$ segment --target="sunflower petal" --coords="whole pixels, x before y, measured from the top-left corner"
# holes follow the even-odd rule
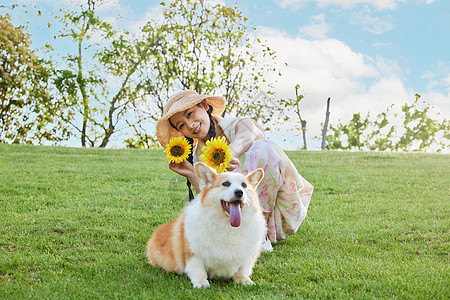
[[[231,159],[232,159],[231,150],[227,142],[225,137],[218,138],[213,138],[207,141],[205,146],[202,149],[202,153],[199,158],[206,164],[211,167],[215,169],[217,173],[225,172]]]
[[[191,149],[192,147],[186,139],[187,138],[181,137],[177,137],[175,138],[171,138],[169,142],[166,146],[164,151],[162,151],[166,153],[166,158],[171,162],[179,163],[184,162],[188,158],[191,153]]]

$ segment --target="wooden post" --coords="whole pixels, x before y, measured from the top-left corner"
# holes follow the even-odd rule
[[[306,132],[307,121],[306,120],[302,120],[301,122],[301,126],[303,138],[303,149],[306,150],[307,150]]]
[[[326,149],[326,141],[327,131],[329,120],[330,111],[329,113],[330,101],[330,96],[327,101],[326,116],[324,126],[322,132],[322,139],[321,148],[322,150]]]

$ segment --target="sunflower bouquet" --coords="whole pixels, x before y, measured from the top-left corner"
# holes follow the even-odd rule
[[[166,153],[166,158],[171,162],[179,163],[184,162],[188,158],[191,153],[192,146],[190,144],[184,137],[173,137],[175,138],[171,138],[169,142],[166,146],[164,151],[162,151]]]
[[[206,164],[211,167],[215,169],[217,173],[225,172],[231,159],[232,159],[231,150],[229,146],[226,141],[225,136],[220,138],[213,138],[205,143],[207,144],[202,149],[202,153],[199,158]]]

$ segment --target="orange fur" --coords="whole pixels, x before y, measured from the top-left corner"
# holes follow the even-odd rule
[[[162,225],[156,230],[147,244],[147,256],[150,263],[155,266],[159,266],[168,272],[183,273],[185,267],[186,261],[193,257],[184,233],[184,220],[185,214],[181,213],[178,218],[171,222]],[[164,256],[159,254],[164,253]]]
[[[214,187],[210,186],[208,186],[203,188],[203,191],[201,195],[201,202],[204,207],[207,206],[207,198],[208,192]]]
[[[202,195],[201,198],[201,202],[204,207],[209,205],[213,205],[215,203],[208,203],[207,200],[207,196],[209,191],[220,186],[221,184],[221,183],[225,177],[223,174],[220,174],[215,176],[210,186],[205,186],[203,189]]]

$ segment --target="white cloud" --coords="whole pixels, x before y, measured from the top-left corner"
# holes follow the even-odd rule
[[[158,23],[164,21],[163,16],[163,7],[158,2],[157,4],[147,9],[144,16],[138,20],[132,19],[128,28],[132,33],[137,34],[141,33],[142,28],[151,20]],[[225,5],[225,0],[206,0],[205,2],[207,5],[214,6],[219,4],[221,5]],[[168,0],[166,4],[168,6]],[[121,1],[124,2],[126,1]]]
[[[350,16],[349,21],[350,24],[355,24],[361,26],[363,30],[376,34],[382,34],[394,28],[393,22],[391,17],[389,16],[383,19],[376,17],[372,16],[373,12],[366,6],[362,11],[352,13]]]
[[[421,99],[434,106],[441,114],[442,115],[448,119],[450,119],[450,92],[446,94],[445,94],[438,92],[433,91],[429,91],[421,94]]]
[[[279,6],[286,9],[287,8],[291,9],[296,10],[300,9],[304,3],[310,1],[308,0],[276,0]]]
[[[443,83],[448,87],[446,88],[450,88],[450,73],[448,76],[442,79]]]
[[[399,77],[403,74],[404,71],[398,63],[397,61],[393,60],[387,59],[381,56],[377,56],[375,59],[371,59],[376,65],[377,69],[379,70],[381,74],[394,74]]]
[[[436,74],[435,74],[431,72],[427,72],[421,77],[424,79],[428,81],[427,88],[429,90],[431,90],[436,87],[440,85],[439,81],[437,80],[436,79]]]
[[[432,91],[434,89],[439,89],[445,91],[450,92],[450,74],[446,73],[445,69],[441,70],[438,70],[438,73],[429,71],[422,75],[421,78],[427,81],[427,89],[428,91]]]
[[[401,2],[405,2],[407,0],[313,0],[321,7],[325,7],[330,5],[334,5],[346,9],[353,8],[358,5],[362,4],[366,4],[371,6],[379,10],[392,9],[396,8],[397,4]],[[312,0],[275,0],[282,8],[287,8],[296,10],[301,8],[303,4],[309,1],[314,1]],[[431,4],[435,0],[426,0],[427,4],[429,1]]]
[[[372,117],[385,110],[391,105],[396,103],[398,107],[409,100],[414,99],[414,93],[405,87],[402,78],[403,73],[397,62],[388,60],[382,57],[368,57],[353,50],[343,42],[335,39],[311,40],[296,37],[292,37],[281,31],[269,28],[258,28],[258,36],[267,41],[268,46],[276,50],[278,58],[289,65],[282,72],[282,79],[278,79],[275,89],[277,93],[277,97],[285,99],[294,97],[296,84],[301,84],[301,93],[305,96],[301,105],[303,112],[302,117],[308,121],[308,137],[320,136],[325,114],[327,97],[331,97],[331,113],[330,120],[333,125],[340,120],[347,123],[355,112],[364,116],[370,111]],[[294,126],[291,122],[280,128],[287,131]],[[274,82],[277,78],[271,78],[269,74],[266,79]],[[293,114],[292,119],[296,120]]]
[[[132,20],[132,21],[128,27],[130,32],[135,34],[138,35],[142,33],[142,29],[150,20],[158,22],[162,22],[163,20],[163,10],[160,4],[156,6],[152,7],[148,10],[146,11],[144,16],[140,19],[136,20]]]
[[[327,38],[328,34],[332,28],[332,26],[331,26],[325,22],[325,16],[324,14],[321,14],[311,17],[311,21],[309,25],[300,28],[300,33],[305,36],[310,38],[317,39],[323,39]]]
[[[218,4],[223,5],[227,4],[225,2],[225,0],[206,0],[205,2],[210,5],[213,6]]]
[[[391,42],[376,42],[378,43],[374,43],[370,46],[375,47],[390,47],[392,45]]]
[[[64,7],[68,7],[70,8],[82,6],[86,6],[87,1],[85,0],[31,0],[30,3],[44,2],[59,8]],[[96,7],[95,7],[97,11],[101,11],[113,9],[116,9],[120,7],[120,0],[108,0],[101,3],[95,2],[97,3]]]
[[[435,75],[431,72],[426,72],[423,76],[422,74],[422,78],[425,79],[432,79]]]

